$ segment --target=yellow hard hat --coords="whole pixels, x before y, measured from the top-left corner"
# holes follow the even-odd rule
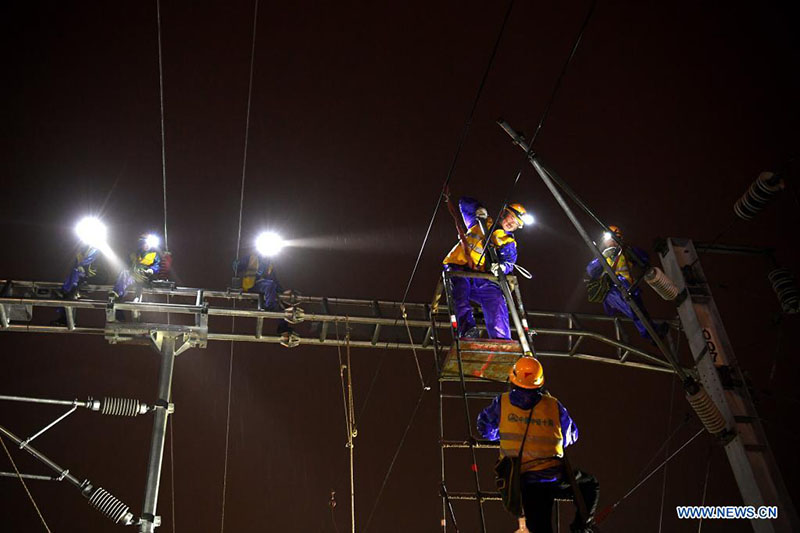
[[[517,203],[512,204],[508,204],[506,208],[508,212],[514,215],[519,224],[521,229],[527,223],[533,223],[533,217],[527,213],[527,210],[521,204]]]
[[[509,374],[509,380],[516,386],[527,389],[537,389],[543,386],[544,382],[543,369],[541,364],[535,357],[521,357],[513,366]]]

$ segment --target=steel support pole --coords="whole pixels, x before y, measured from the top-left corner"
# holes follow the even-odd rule
[[[159,332],[157,336],[157,347],[161,355],[161,362],[159,372],[158,395],[154,411],[154,418],[142,515],[139,533],[153,533],[160,523],[160,519],[156,514],[158,496],[160,485],[168,417],[172,409],[170,404],[174,365],[176,340],[178,336]]]

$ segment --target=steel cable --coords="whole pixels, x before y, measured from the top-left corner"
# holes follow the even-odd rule
[[[9,459],[16,474],[35,509],[45,529],[49,533],[51,532],[41,512],[18,469],[2,437],[0,437],[0,443],[5,451]]]

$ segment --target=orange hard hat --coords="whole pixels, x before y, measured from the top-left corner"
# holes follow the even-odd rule
[[[536,389],[542,387],[544,383],[543,369],[541,363],[535,357],[521,357],[513,366],[509,374],[509,380],[516,386],[527,389]]]

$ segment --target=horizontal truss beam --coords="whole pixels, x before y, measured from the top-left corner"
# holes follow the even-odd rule
[[[275,322],[288,316],[285,312],[257,311],[258,295],[239,291],[216,291],[197,288],[173,287],[149,287],[141,289],[134,301],[113,302],[107,298],[112,286],[86,286],[81,291],[91,299],[65,300],[59,299],[60,284],[51,282],[0,281],[5,286],[0,299],[0,310],[10,320],[0,323],[0,331],[35,333],[104,335],[111,342],[124,342],[148,336],[163,330],[185,331],[194,340],[193,345],[204,347],[206,341],[248,342],[276,344],[282,340],[278,335],[265,335],[264,321]],[[304,308],[304,320],[314,330],[308,335],[301,332],[300,345],[344,345],[345,341],[331,338],[330,323],[349,324],[351,328],[349,345],[353,347],[409,350],[413,348],[431,351],[434,347],[430,340],[432,323],[439,330],[450,329],[447,305],[441,305],[430,321],[430,305],[376,300],[299,296],[292,296],[287,306]],[[557,337],[564,339],[563,348],[537,350],[537,356],[572,358],[664,372],[674,372],[663,358],[627,343],[627,334],[619,324],[630,324],[629,320],[594,314],[547,311],[531,311],[526,313],[538,338]],[[37,323],[33,316],[34,308],[68,308],[67,316],[72,317],[67,326],[54,326]],[[225,318],[252,319],[252,333],[231,332]],[[112,318],[116,311],[130,312],[135,318],[146,314],[147,322],[128,321],[116,322]],[[587,341],[607,348],[605,353],[595,353]],[[192,318],[195,325],[175,325],[179,321]],[[97,316],[106,316],[105,326],[99,327]],[[609,334],[587,328],[587,325],[608,330]],[[401,307],[405,307],[407,319],[402,318]],[[409,341],[406,322],[412,337]],[[546,321],[546,326],[536,327]],[[675,321],[668,321],[675,328]]]

